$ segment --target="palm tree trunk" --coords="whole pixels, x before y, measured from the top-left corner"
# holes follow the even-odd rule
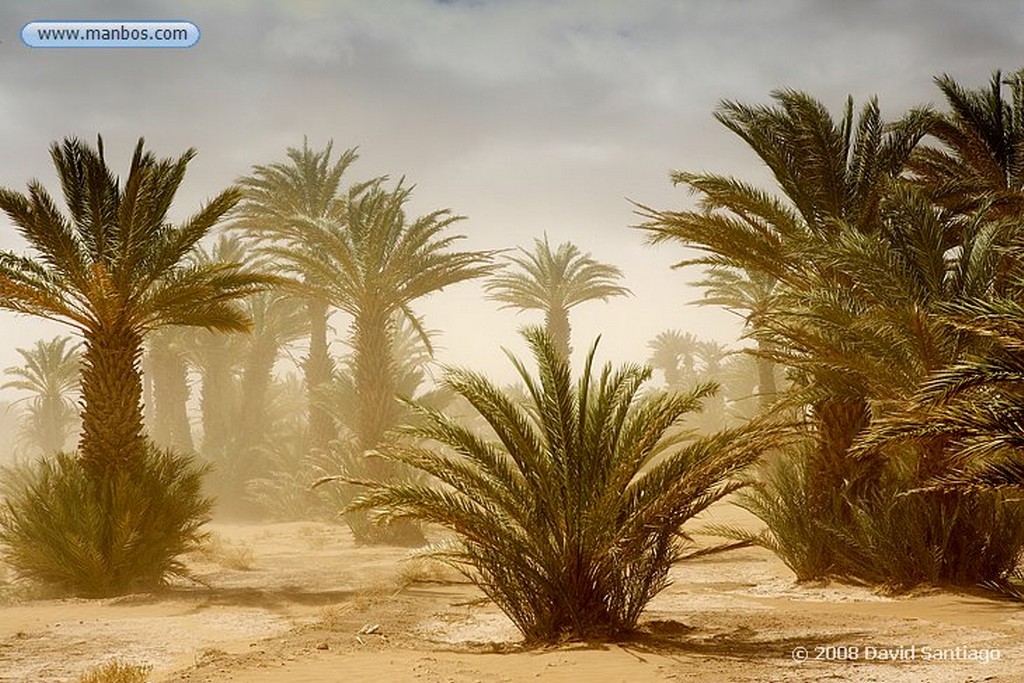
[[[141,400],[142,394],[142,382],[139,364],[142,351],[142,337],[126,324],[116,323],[105,328],[88,330],[85,335],[85,348],[82,359],[81,380],[83,408],[82,415],[82,430],[79,445],[83,465],[90,477],[99,482],[109,481],[116,472],[135,469],[144,457],[145,441]]]
[[[303,365],[304,376],[307,394],[308,418],[308,447],[312,450],[325,451],[333,439],[337,436],[334,422],[329,412],[321,407],[318,395],[321,388],[330,382],[334,370],[328,347],[327,334],[329,307],[326,301],[312,297],[307,303],[310,320],[310,334],[309,353]]]
[[[571,353],[570,339],[571,331],[568,310],[561,307],[554,307],[547,310],[545,320],[547,333],[551,338],[555,347],[563,356],[568,357]]]
[[[195,448],[187,411],[187,404],[190,393],[187,376],[187,364],[181,354],[169,346],[166,340],[161,340],[151,346],[150,350],[153,387],[154,413],[152,439],[160,446],[191,451]]]
[[[836,497],[849,493],[855,494],[866,486],[873,470],[872,463],[856,461],[850,457],[849,450],[856,436],[870,424],[870,408],[863,398],[826,399],[814,407],[817,432],[817,445],[808,475],[809,480],[808,505],[810,514],[819,509],[830,507]]]
[[[397,425],[399,413],[396,391],[396,370],[392,352],[393,347],[394,321],[384,306],[371,304],[361,308],[353,323],[352,336],[354,355],[353,367],[355,388],[358,399],[356,426],[357,449],[361,455],[381,445],[390,430]],[[356,512],[345,516],[357,543],[418,546],[426,542],[419,524],[407,520],[400,520],[385,527],[371,524],[365,512]],[[397,475],[393,464],[378,457],[360,459],[363,471],[358,474],[371,480],[382,481],[393,480]]]
[[[205,457],[216,461],[222,457],[232,437],[236,407],[232,390],[231,361],[228,353],[226,336],[218,333],[206,333],[214,336],[203,354],[202,369],[202,386],[200,394],[200,407],[202,415],[203,436],[202,449]]]
[[[758,376],[758,399],[760,408],[762,412],[766,411],[774,402],[778,391],[775,379],[775,362],[763,355],[757,355],[756,364]],[[757,343],[759,352],[766,353],[770,350],[770,342],[759,339]]]
[[[270,336],[253,336],[252,345],[245,367],[242,381],[239,447],[241,457],[246,458],[246,468],[251,470],[253,466],[250,450],[262,443],[266,435],[268,419],[267,394],[271,383],[274,365],[277,359],[278,346],[276,339]]]
[[[382,442],[387,431],[395,426],[397,418],[397,409],[394,362],[392,356],[393,336],[393,325],[390,316],[382,306],[367,306],[353,321],[354,379],[356,393],[358,397],[356,435],[358,449],[362,452],[375,448]],[[385,473],[379,471],[384,463],[374,457],[370,470],[375,476]]]
[[[47,395],[42,398],[39,408],[39,415],[42,428],[40,432],[40,446],[44,454],[48,456],[63,450],[67,436],[68,430],[65,406],[61,396]]]

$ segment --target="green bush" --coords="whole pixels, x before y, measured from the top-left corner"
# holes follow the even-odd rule
[[[192,457],[149,446],[140,467],[98,483],[87,476],[79,458],[65,453],[35,462],[33,471],[16,490],[9,490],[0,513],[0,539],[4,560],[20,578],[34,580],[70,594],[93,597],[114,595],[157,587],[173,577],[189,577],[179,557],[199,546],[205,536],[200,527],[209,520],[212,501],[201,494],[202,479],[208,468],[197,465]]]
[[[793,571],[799,581],[820,579],[834,573],[834,539],[829,528],[819,517],[809,513],[810,488],[807,479],[806,459],[779,457],[765,464],[747,481],[751,486],[735,495],[736,504],[762,520],[769,527],[756,535],[736,527],[710,526],[708,530],[726,537],[750,541],[772,551]],[[836,507],[823,515],[828,519],[838,519],[846,505],[840,494],[825,500]]]
[[[807,456],[772,463],[753,486],[737,495],[739,504],[765,522],[769,529],[757,536],[735,532],[732,537],[751,540],[774,551],[795,572],[799,580],[833,578],[899,590],[925,585],[966,588],[981,585],[992,587],[1008,586],[1024,556],[1024,501],[996,491],[970,490],[917,490],[912,467],[896,458],[887,462],[878,478],[858,492],[838,490],[829,506],[818,506],[815,515],[808,514]]]
[[[478,434],[434,409],[420,408],[424,424],[404,430],[412,442],[383,449],[379,455],[433,476],[422,484],[397,481],[361,482],[369,488],[348,509],[379,509],[382,522],[409,518],[440,525],[455,533],[457,541],[438,550],[438,556],[467,575],[509,616],[530,644],[564,639],[614,638],[630,633],[647,603],[667,585],[670,566],[685,556],[689,540],[680,530],[685,522],[738,487],[733,477],[773,443],[770,430],[735,430],[690,441],[678,421],[700,407],[701,401],[715,390],[705,383],[690,392],[639,394],[651,369],[633,365],[592,373],[594,345],[581,377],[573,382],[568,362],[542,330],[530,327],[525,334],[540,367],[537,379],[514,360],[530,396],[525,406],[478,373],[449,369],[442,384],[467,399],[489,425],[489,434]]]

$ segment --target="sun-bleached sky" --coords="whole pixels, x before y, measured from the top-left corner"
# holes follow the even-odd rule
[[[468,218],[458,226],[472,248],[528,247],[545,232],[554,244],[566,240],[623,269],[633,297],[578,307],[572,317],[577,353],[601,333],[603,359],[646,360],[648,340],[672,327],[732,343],[740,332],[739,322],[727,313],[689,305],[700,293],[687,286],[699,273],[669,268],[685,254],[676,247],[646,247],[629,199],[659,208],[683,208],[690,199],[667,180],[671,169],[718,171],[768,185],[766,173],[738,139],[711,118],[721,99],[764,104],[776,87],[805,89],[837,113],[849,93],[859,102],[876,94],[890,119],[919,104],[942,104],[931,77],[946,72],[971,88],[985,84],[994,70],[1024,67],[1024,3],[1014,0],[868,0],[857,2],[801,0],[448,0],[323,0],[260,2],[194,1],[3,3],[0,12],[0,186],[21,190],[36,176],[59,195],[46,150],[50,143],[67,135],[104,136],[114,170],[127,169],[129,151],[140,135],[159,156],[173,156],[192,146],[199,150],[173,211],[184,217],[255,165],[278,161],[306,135],[315,149],[333,139],[336,150],[359,147],[360,159],[350,172],[352,182],[385,173],[416,184],[412,210],[421,214],[445,206]],[[414,306],[438,336],[439,360],[477,367],[509,380],[512,375],[499,346],[522,350],[514,331],[522,324],[541,321],[541,314],[497,310],[474,283],[448,289]],[[203,37],[192,49],[29,49],[18,36],[25,22],[45,19],[183,19],[198,25]],[[62,332],[60,327],[0,313],[0,369],[19,361],[14,349]],[[26,249],[4,216],[0,216],[0,249]],[[339,314],[334,321],[342,334],[346,323]]]

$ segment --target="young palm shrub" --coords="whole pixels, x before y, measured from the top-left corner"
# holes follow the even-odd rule
[[[417,406],[424,423],[404,430],[411,440],[381,449],[378,456],[430,474],[437,483],[418,485],[396,481],[354,482],[369,488],[349,505],[349,510],[377,509],[379,522],[410,518],[439,525],[455,533],[456,541],[436,548],[437,555],[470,578],[510,617],[528,643],[617,637],[630,633],[647,603],[667,585],[670,566],[685,557],[690,541],[680,525],[741,486],[732,477],[758,458],[777,436],[769,430],[730,430],[689,442],[677,423],[716,390],[715,384],[701,384],[690,392],[656,393],[641,397],[639,390],[652,374],[650,368],[634,365],[593,373],[596,344],[590,349],[582,375],[573,383],[568,360],[542,328],[527,328],[524,333],[539,367],[535,378],[518,359],[511,358],[528,390],[529,400],[522,405],[480,374],[449,368],[442,384],[468,401],[490,426],[491,436],[477,434],[436,410]]]
[[[200,528],[209,520],[212,501],[201,494],[202,479],[209,468],[197,465],[192,457],[147,445],[139,470],[122,470],[104,481],[91,478],[83,459],[63,453],[35,462],[29,471],[20,470],[20,484],[5,491],[5,499],[0,512],[0,544],[3,548],[3,559],[19,577],[42,583],[63,592],[92,598],[154,588],[175,577],[188,578],[187,570],[178,558],[199,547],[206,535]]]
[[[766,467],[751,487],[737,494],[737,504],[763,520],[769,528],[756,535],[742,529],[718,527],[710,529],[723,536],[752,542],[776,553],[801,581],[832,578],[899,591],[922,585],[970,588],[979,585],[1002,590],[1017,576],[1017,568],[1024,557],[1024,505],[1019,501],[992,491],[912,490],[920,482],[913,459],[893,459],[881,473],[870,490],[860,491],[851,486],[837,491],[827,508],[818,508],[815,515],[806,514],[810,461],[806,451],[779,460]]]
[[[807,511],[807,502],[812,486],[809,464],[813,455],[812,449],[807,447],[794,454],[766,463],[749,479],[750,486],[736,496],[735,503],[765,523],[768,527],[756,533],[740,527],[712,526],[709,530],[724,537],[747,541],[765,548],[777,555],[795,575],[798,581],[812,581],[834,574],[836,552],[831,528],[821,520],[840,519],[847,515],[848,497],[838,493],[830,499],[831,507],[812,516]]]

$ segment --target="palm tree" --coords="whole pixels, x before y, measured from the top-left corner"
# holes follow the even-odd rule
[[[773,443],[768,430],[723,432],[691,442],[674,425],[714,390],[714,384],[701,384],[689,392],[658,392],[642,399],[639,389],[651,377],[651,368],[635,365],[594,371],[595,344],[588,353],[582,374],[574,383],[568,360],[541,327],[524,331],[539,368],[533,376],[519,360],[512,359],[529,393],[524,406],[480,374],[460,369],[447,370],[443,384],[467,400],[490,425],[492,437],[483,437],[435,409],[417,408],[426,424],[405,430],[412,439],[380,449],[379,456],[431,475],[433,482],[418,485],[391,481],[362,481],[369,489],[350,506],[351,510],[380,509],[383,523],[406,517],[438,524],[455,533],[457,541],[444,547],[438,555],[471,578],[510,618],[529,643],[556,642],[563,639],[615,638],[631,631],[646,604],[667,585],[670,565],[684,557],[690,540],[680,526],[738,487],[733,477]],[[723,548],[696,550],[698,555]]]
[[[323,222],[345,225],[349,194],[356,195],[368,186],[356,184],[348,194],[342,190],[342,180],[345,173],[358,157],[355,149],[346,150],[332,163],[332,142],[319,152],[312,151],[304,138],[302,149],[287,148],[288,162],[255,166],[250,174],[238,182],[244,193],[234,226],[255,239],[260,246],[274,248],[285,247],[304,256],[294,263],[316,260],[317,255],[306,238],[306,232]],[[309,349],[303,368],[308,396],[309,444],[311,448],[323,450],[336,435],[332,418],[320,406],[315,396],[332,379],[333,362],[330,356],[328,340],[329,302],[317,294],[318,287],[306,287],[309,324]],[[299,272],[298,278],[307,285],[313,285],[310,272]]]
[[[774,314],[785,309],[787,293],[822,291],[822,283],[843,283],[826,254],[841,231],[867,235],[877,232],[882,222],[882,203],[903,170],[909,155],[934,118],[929,112],[916,109],[894,124],[883,123],[877,101],[870,100],[855,119],[852,98],[848,100],[842,117],[836,122],[821,103],[801,91],[781,90],[771,94],[778,106],[751,106],[725,101],[714,116],[744,140],[770,169],[785,200],[733,178],[712,174],[672,173],[673,180],[701,196],[698,211],[660,211],[640,206],[640,213],[649,220],[639,227],[648,232],[649,243],[675,242],[705,253],[680,264],[731,270],[739,281],[753,273],[772,285],[773,294],[768,301]],[[847,453],[856,435],[866,427],[871,416],[864,392],[852,390],[845,378],[823,363],[805,379],[820,390],[810,399],[818,442],[816,455],[824,470],[843,471]],[[806,339],[823,319],[804,317],[799,325],[792,317],[769,333],[762,331],[770,317],[760,317],[758,337],[772,345],[772,354],[788,346],[806,348]],[[832,496],[832,490],[821,490],[821,496]]]
[[[490,298],[512,308],[544,311],[546,327],[557,348],[568,356],[571,350],[570,342],[571,330],[569,319],[569,310],[588,301],[599,299],[606,302],[611,297],[631,294],[630,290],[616,283],[623,276],[619,268],[594,260],[589,253],[583,253],[570,242],[561,243],[553,253],[546,235],[542,241],[536,238],[533,253],[520,248],[520,255],[506,257],[506,264],[512,268],[500,272],[489,279],[485,286]]]
[[[767,410],[774,401],[778,390],[776,380],[776,363],[771,359],[772,347],[770,336],[765,336],[762,321],[771,312],[772,294],[775,287],[775,280],[756,271],[748,271],[743,269],[711,266],[706,269],[702,279],[692,284],[704,290],[704,297],[692,303],[700,305],[715,305],[742,314],[746,329],[745,335],[755,340],[757,348],[749,352],[756,362],[758,382],[756,392],[761,410]]]
[[[63,450],[67,442],[78,427],[78,412],[75,401],[79,390],[79,367],[80,353],[77,345],[73,345],[70,337],[63,336],[48,340],[38,340],[32,349],[16,349],[24,361],[24,365],[5,368],[5,373],[14,378],[3,384],[0,388],[9,388],[30,392],[27,419],[22,428],[22,437],[35,450],[47,455]]]
[[[491,273],[492,255],[488,252],[456,251],[451,248],[463,236],[446,234],[450,227],[462,218],[442,209],[410,221],[404,211],[412,190],[400,181],[392,191],[377,187],[354,198],[348,206],[347,221],[305,220],[307,245],[302,249],[280,248],[273,252],[289,271],[303,275],[315,294],[353,317],[348,340],[352,349],[353,382],[359,399],[354,431],[356,452],[362,454],[380,445],[388,431],[396,426],[399,410],[395,361],[393,355],[396,313],[412,323],[424,342],[431,348],[424,328],[410,307],[412,303],[449,285]],[[378,460],[369,465],[372,474],[383,476]]]
[[[839,232],[824,255],[834,272],[834,278],[814,281],[806,292],[786,292],[784,304],[767,322],[788,341],[777,348],[776,359],[796,373],[815,380],[788,392],[784,400],[815,406],[836,396],[862,397],[871,409],[857,438],[837,461],[798,451],[793,462],[777,463],[743,505],[767,522],[771,530],[756,540],[779,553],[802,579],[838,576],[876,584],[910,587],[922,584],[971,585],[982,581],[1005,581],[1007,569],[1016,566],[1024,541],[1020,526],[1021,508],[995,496],[936,490],[906,495],[948,475],[969,454],[961,434],[941,427],[944,411],[912,410],[920,430],[915,439],[881,439],[878,433],[913,407],[921,383],[947,372],[986,347],[986,343],[952,324],[945,312],[962,302],[990,296],[1006,252],[1007,226],[978,216],[971,224],[935,207],[919,189],[899,185],[883,203],[884,219],[872,235],[848,228]],[[960,426],[990,408],[959,410],[953,408]],[[962,241],[950,250],[948,235],[959,230]],[[825,423],[841,430],[843,423]]]
[[[73,137],[51,146],[50,150],[70,215],[65,217],[39,181],[30,182],[27,196],[8,189],[0,189],[0,206],[37,254],[35,258],[0,251],[0,308],[62,322],[74,328],[84,339],[81,379],[83,400],[82,433],[79,444],[83,466],[94,480],[105,481],[117,470],[130,470],[141,462],[145,448],[141,402],[142,386],[139,364],[144,339],[152,330],[168,325],[189,325],[224,331],[246,331],[250,323],[235,301],[274,282],[272,278],[245,271],[238,263],[193,264],[186,259],[196,245],[238,200],[241,193],[233,187],[216,196],[178,227],[167,223],[166,215],[195,150],[189,150],[177,159],[157,160],[139,140],[123,185],[106,165],[102,137],[93,148]]]
[[[935,79],[950,108],[948,113],[935,117],[929,133],[942,143],[942,147],[920,146],[907,163],[915,182],[926,188],[935,202],[958,215],[969,217],[983,207],[994,209],[1000,217],[1020,217],[1024,211],[1024,69],[1003,78],[999,70],[994,73],[987,88],[973,90],[964,88],[947,74]],[[1003,85],[1009,86],[1009,98],[1004,97]]]
[[[695,382],[696,378],[696,357],[699,341],[697,337],[691,333],[672,329],[659,333],[648,345],[652,352],[649,362],[654,369],[662,371],[667,386],[671,388],[679,388]]]
[[[166,327],[155,331],[150,335],[142,365],[145,381],[149,386],[149,403],[145,406],[151,418],[147,423],[153,441],[160,447],[189,451],[195,450],[187,407],[191,389],[189,384],[187,356],[191,346],[192,330],[182,327]]]

